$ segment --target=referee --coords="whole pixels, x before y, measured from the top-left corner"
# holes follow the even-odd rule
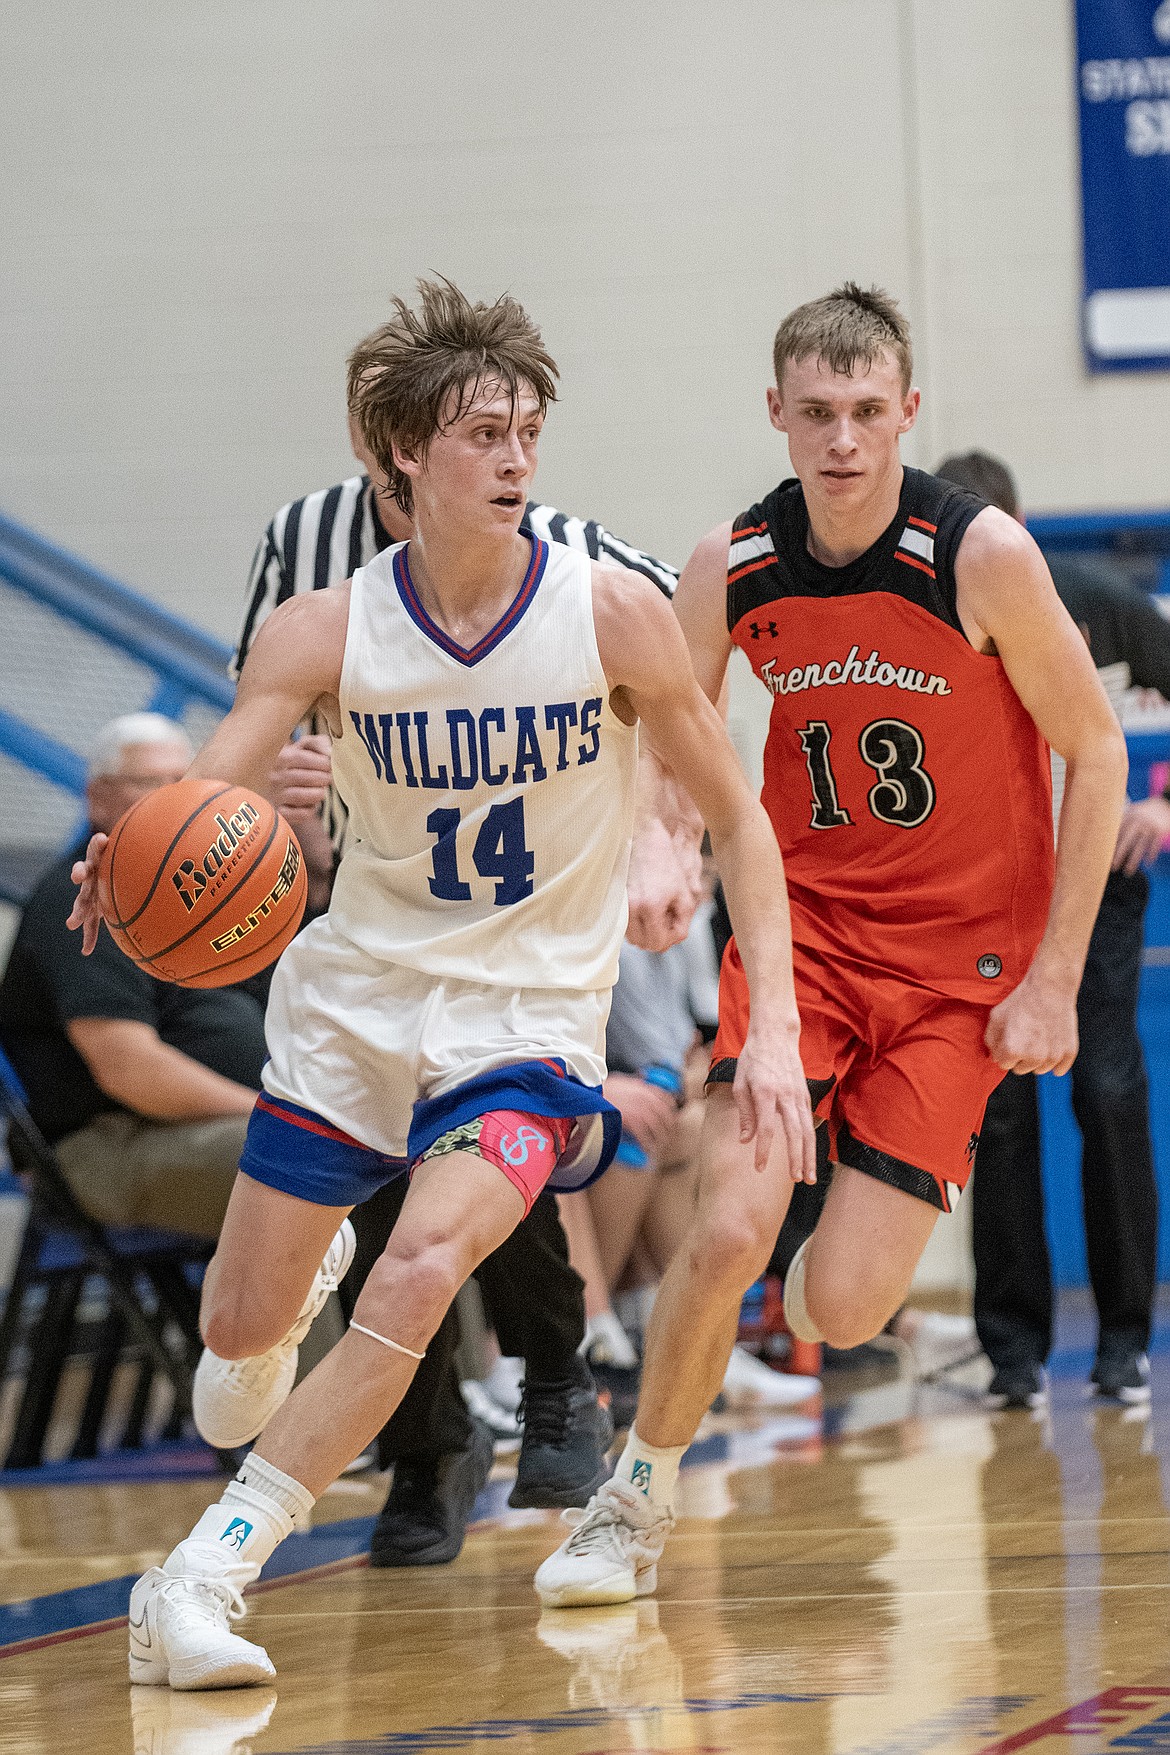
[[[546,1190],[508,1240],[475,1271],[502,1353],[524,1358],[523,1442],[510,1504],[527,1507],[580,1505],[608,1474],[605,1457],[613,1428],[578,1349],[586,1334],[583,1285],[570,1260],[555,1198]],[[492,1440],[487,1428],[470,1417],[462,1399],[454,1359],[459,1327],[453,1306],[428,1348],[410,1389],[378,1439],[380,1463],[395,1468],[391,1489],[372,1536],[371,1564],[387,1567],[439,1564],[456,1558],[472,1507],[492,1465]],[[259,544],[249,578],[246,614],[232,669],[238,676],[259,628],[274,608],[289,597],[342,582],[389,545],[411,538],[412,522],[397,504],[350,413],[350,443],[365,472],[288,504],[274,515]],[[317,876],[319,906],[325,906],[333,863],[345,835],[345,807],[330,784],[329,739],[315,731],[285,748],[271,777],[273,799],[296,824],[308,866]],[[642,573],[670,596],[678,573],[608,533],[601,525],[529,503],[521,530]],[[407,1179],[399,1177],[352,1214],[359,1249],[342,1291],[349,1308],[385,1246],[406,1195]]]

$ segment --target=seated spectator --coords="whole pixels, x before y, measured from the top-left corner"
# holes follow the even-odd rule
[[[191,990],[155,979],[126,957],[104,930],[91,957],[82,957],[81,936],[65,926],[76,893],[69,872],[94,831],[109,831],[123,812],[153,788],[182,778],[192,756],[183,728],[156,713],[137,713],[116,719],[100,731],[91,757],[87,788],[88,822],[77,843],[48,869],[28,899],[0,987],[0,1038],[28,1091],[31,1113],[55,1151],[79,1201],[94,1218],[106,1224],[158,1226],[189,1234],[217,1238],[233,1182],[265,1055],[262,1002],[247,987]]]

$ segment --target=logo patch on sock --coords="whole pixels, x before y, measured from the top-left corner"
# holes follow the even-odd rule
[[[230,1523],[219,1539],[221,1543],[240,1552],[255,1526],[240,1517],[235,1517]]]
[[[652,1463],[642,1460],[638,1460],[633,1463],[631,1478],[631,1484],[636,1490],[648,1495],[652,1468]]]

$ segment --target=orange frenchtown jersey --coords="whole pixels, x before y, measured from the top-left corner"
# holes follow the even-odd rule
[[[799,481],[787,481],[734,521],[729,557],[726,614],[731,635],[773,697],[762,797],[784,855],[797,945],[813,953],[887,970],[923,988],[992,1006],[1022,979],[1045,927],[1054,871],[1049,749],[1012,687],[1000,658],[977,653],[963,634],[956,608],[955,558],[962,535],[985,502],[937,478],[907,467],[896,518],[866,553],[842,568],[822,566],[807,550],[808,517]]]

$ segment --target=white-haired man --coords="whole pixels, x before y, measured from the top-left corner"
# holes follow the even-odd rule
[[[156,713],[135,713],[117,718],[100,730],[89,760],[86,834],[45,872],[27,902],[0,989],[0,1036],[29,1093],[31,1112],[56,1150],[66,1175],[88,1213],[106,1224],[162,1226],[189,1234],[219,1237],[265,1055],[262,1002],[246,989],[187,990],[154,979],[130,961],[104,933],[90,958],[64,924],[74,893],[69,870],[92,832],[109,830],[122,813],[150,790],[183,777],[193,752],[182,726]]]

